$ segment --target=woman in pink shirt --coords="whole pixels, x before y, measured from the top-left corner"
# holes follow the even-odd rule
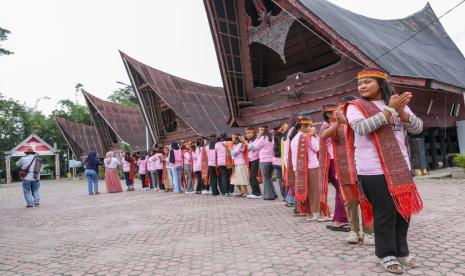
[[[356,100],[350,101],[346,109],[346,117],[353,132],[348,134],[354,136],[355,156],[355,164],[362,193],[371,204],[373,208],[373,222],[375,238],[375,254],[386,271],[397,273],[403,273],[403,267],[418,267],[416,260],[410,253],[407,242],[407,235],[411,216],[421,211],[422,203],[411,174],[409,158],[406,142],[406,132],[417,134],[421,133],[423,126],[422,122],[407,106],[412,97],[412,93],[406,91],[400,95],[392,93],[387,81],[389,75],[380,69],[370,68],[358,73],[358,88],[361,98]]]
[[[244,154],[245,150],[245,145],[241,142],[239,138],[242,135],[238,134],[233,134],[232,137],[233,146],[231,151],[231,155],[233,158],[234,168],[232,177],[231,184],[236,186],[239,191],[239,196],[244,197],[248,195],[247,187],[249,183],[248,169],[246,163],[246,158]]]
[[[158,186],[157,184],[158,180],[157,178],[155,164],[156,166],[156,155],[157,151],[154,149],[153,151],[152,149],[151,155],[152,156],[148,157],[147,166],[147,174],[150,178],[150,189],[156,191]]]
[[[142,190],[147,190],[148,188],[148,186],[146,184],[146,180],[147,164],[148,160],[146,152],[142,152],[141,151],[139,160],[137,162],[139,176],[141,180]]]
[[[241,136],[239,137],[242,143],[248,147],[248,157],[249,165],[248,163],[249,169],[249,180],[252,192],[246,198],[253,199],[258,199],[262,198],[261,190],[258,182],[259,162],[259,151],[250,151],[250,146],[254,144],[257,140],[256,130],[252,127],[246,127],[246,139]]]
[[[310,118],[302,118],[300,121],[300,130],[292,139],[290,146],[292,163],[295,174],[295,200],[300,215],[307,216],[306,220],[311,221],[316,220],[319,216],[320,198],[319,175],[319,162],[318,158],[319,146],[319,140],[316,136],[316,129],[312,126],[313,122]],[[304,154],[298,154],[299,150],[306,153]]]
[[[161,191],[165,191],[165,185],[163,181],[163,149],[162,147],[158,147],[157,149],[156,147],[155,153],[151,158],[155,159],[154,160],[154,167],[157,181],[156,182],[158,185],[158,189]]]
[[[222,195],[229,196],[233,191],[230,186],[230,182],[231,170],[227,168],[227,156],[228,152],[227,145],[227,140],[226,142],[227,134],[223,133],[218,137],[218,141],[215,145],[216,156],[217,164],[220,174],[219,184],[220,182],[219,188]]]
[[[273,165],[272,163],[274,155],[274,145],[273,140],[267,126],[260,126],[258,134],[257,142],[250,145],[249,149],[250,151],[259,152],[259,160],[260,169],[262,174],[264,185],[264,200],[275,200],[278,196],[275,190],[272,180]]]
[[[210,135],[209,142],[209,143],[206,147],[206,151],[208,159],[208,171],[209,185],[211,188],[212,195],[215,196],[219,195],[220,193],[218,189],[219,181],[217,170],[217,159],[216,146],[217,140],[216,135]]]
[[[125,182],[127,186],[127,191],[134,191],[134,188],[130,180],[130,170],[132,158],[130,152],[125,152],[124,159],[123,157],[122,164],[122,168],[125,180]]]
[[[273,164],[273,168],[277,178],[281,194],[283,201],[286,201],[286,194],[283,182],[282,154],[283,152],[282,148],[284,143],[284,134],[287,130],[288,126],[287,122],[283,123],[279,123],[275,126],[273,136],[273,144],[274,142],[273,152],[274,154],[272,164]]]
[[[178,143],[174,141],[171,145],[171,147],[168,158],[170,166],[170,171],[173,183],[173,191],[177,193],[181,193],[183,192],[182,183],[182,152]]]
[[[183,165],[183,171],[185,182],[186,194],[190,194],[195,193],[194,188],[192,183],[193,161],[191,147],[190,143],[186,143],[188,144],[183,145],[182,153]]]
[[[193,152],[192,156],[193,160],[193,170],[196,177],[197,178],[196,191],[197,194],[206,194],[209,189],[209,185],[205,185],[202,175],[202,152],[204,147],[203,145],[203,141],[201,140],[197,140],[195,144],[194,142],[193,148]]]

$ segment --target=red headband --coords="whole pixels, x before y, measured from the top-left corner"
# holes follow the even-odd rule
[[[358,73],[357,78],[358,79],[370,77],[374,77],[383,79],[387,80],[388,78],[388,74],[382,71],[378,70],[363,70]]]

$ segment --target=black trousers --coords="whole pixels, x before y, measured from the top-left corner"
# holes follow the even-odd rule
[[[165,190],[165,187],[163,181],[163,171],[162,169],[158,169],[157,171],[156,169],[156,173],[158,181],[157,180],[158,184],[158,188],[161,190]]]
[[[196,170],[195,175],[197,179],[196,191],[198,192],[202,192],[201,191],[206,189],[205,185],[202,178],[202,173],[201,171],[197,171]]]
[[[140,174],[141,181],[142,187],[143,188],[147,188],[148,187],[147,185],[146,187],[145,180],[146,175],[144,174]]]
[[[261,196],[261,192],[257,177],[258,176],[259,164],[259,159],[249,162],[250,173],[249,178],[250,185],[252,190],[252,194],[257,196]]]
[[[234,186],[230,184],[230,178],[232,171],[233,170],[229,169],[225,166],[219,166],[220,174],[220,182],[221,184],[219,188],[220,188],[221,194],[231,193],[234,192]]]
[[[407,234],[409,226],[409,222],[407,221],[398,213],[391,195],[390,195],[384,175],[377,175],[365,176],[359,175],[358,177],[360,186],[373,208],[373,222],[375,238],[375,253],[378,258],[383,258],[388,256],[405,257],[409,255],[409,251],[407,241]]]
[[[209,184],[211,188],[212,194],[213,195],[215,196],[220,194],[219,190],[218,189],[218,185],[219,179],[217,175],[216,174],[216,167],[212,166],[209,166],[208,168]]]

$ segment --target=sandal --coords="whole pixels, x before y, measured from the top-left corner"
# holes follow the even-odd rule
[[[326,228],[332,231],[333,231],[350,232],[350,228],[348,224],[344,224],[339,226],[330,225],[326,225]]]
[[[413,256],[410,255],[406,257],[399,257],[397,258],[400,264],[404,266],[406,266],[412,268],[418,268],[421,266],[416,262],[416,258]]]
[[[398,274],[403,274],[404,272],[404,270],[402,266],[395,256],[388,256],[379,260],[380,263],[386,271],[391,273]],[[397,267],[397,268],[394,267],[398,266]]]

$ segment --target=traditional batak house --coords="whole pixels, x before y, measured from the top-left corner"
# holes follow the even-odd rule
[[[351,12],[324,0],[204,0],[222,76],[227,103],[230,113],[229,124],[235,126],[258,125],[285,118],[294,113],[310,114],[316,121],[321,121],[321,106],[327,102],[337,102],[343,97],[350,94],[357,95],[356,73],[364,67],[376,67],[384,69],[392,76],[390,82],[397,92],[412,91],[414,96],[410,108],[425,121],[425,130],[421,136],[424,140],[430,168],[436,168],[446,161],[448,153],[458,151],[457,122],[464,120],[465,58],[445,31],[429,4],[413,15],[397,20],[381,20],[370,18]],[[460,135],[459,139],[465,142],[465,135]]]
[[[75,157],[79,159],[83,159],[87,156],[90,151],[95,151],[98,158],[103,158],[104,156],[103,148],[98,137],[96,127],[80,123],[73,122],[69,120],[59,117],[54,117],[57,125],[65,139],[68,145]]]
[[[214,134],[238,132],[239,130],[228,126],[229,113],[225,94],[223,88],[200,84],[171,75],[146,65],[120,52],[124,64],[135,92],[140,102],[140,108],[152,139],[159,144],[165,145],[173,141],[189,141]]]
[[[138,108],[133,108],[105,101],[94,96],[87,92],[83,92],[86,103],[89,109],[94,126],[98,135],[99,142],[102,147],[103,153],[111,150],[120,152],[123,142],[129,144],[133,152],[145,151],[150,147],[151,143],[146,134],[146,130],[143,118],[141,113]]]

